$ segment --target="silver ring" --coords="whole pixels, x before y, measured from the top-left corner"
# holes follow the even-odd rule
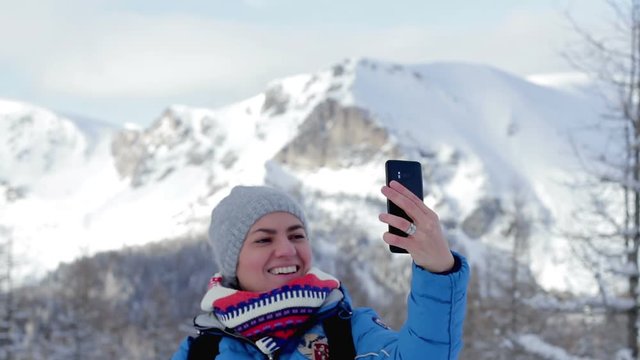
[[[415,224],[414,223],[410,223],[409,228],[404,232],[409,236],[411,236],[415,234],[417,230],[417,228]]]

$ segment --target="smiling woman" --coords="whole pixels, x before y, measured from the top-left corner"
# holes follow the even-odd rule
[[[311,265],[311,248],[304,228],[300,220],[293,215],[285,212],[275,212],[266,215],[259,219],[250,229],[246,240],[239,254],[237,269],[237,275],[239,286],[245,290],[263,292],[277,288],[307,273]]]
[[[396,181],[382,188],[382,194],[406,211],[413,220],[412,227],[416,229],[406,239],[386,232],[382,237],[386,242],[406,248],[413,258],[412,293],[409,297],[407,322],[401,331],[393,331],[382,322],[371,308],[353,308],[347,292],[338,279],[314,267],[305,214],[300,206],[288,195],[274,188],[237,186],[213,209],[209,230],[209,240],[219,271],[211,279],[208,290],[201,301],[201,309],[206,312],[193,320],[200,336],[186,338],[174,356],[173,360],[214,359],[352,359],[358,356],[383,356],[395,359],[455,359],[462,348],[462,328],[465,312],[469,268],[465,258],[451,251],[441,232],[437,216],[418,198]],[[405,228],[407,220],[390,214],[381,214],[379,219],[384,223]]]

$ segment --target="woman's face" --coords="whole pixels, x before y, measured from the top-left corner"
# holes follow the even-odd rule
[[[312,261],[311,248],[301,221],[294,215],[284,212],[276,212],[265,215],[261,218],[251,227],[240,251],[237,269],[237,276],[241,290],[257,292],[265,292],[279,287],[296,278],[303,276],[309,271]]]

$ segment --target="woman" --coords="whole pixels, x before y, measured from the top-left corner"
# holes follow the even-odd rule
[[[469,266],[461,255],[451,252],[443,236],[437,215],[417,197],[399,183],[394,181],[381,189],[384,196],[404,210],[414,221],[384,213],[379,216],[381,222],[406,231],[409,236],[403,237],[386,232],[383,236],[384,242],[406,249],[413,258],[411,292],[409,296],[407,321],[399,331],[390,330],[370,307],[352,309],[348,295],[338,280],[314,267],[305,216],[299,205],[285,193],[268,187],[237,187],[212,210],[209,239],[220,272],[212,278],[200,306],[206,313],[194,319],[197,330],[213,337],[186,338],[172,359],[177,360],[194,358],[194,349],[205,343],[217,342],[208,358],[225,359],[334,359],[338,357],[365,359],[456,359],[462,347],[462,330],[465,311]],[[328,333],[327,324],[333,318],[346,320],[346,330],[339,339]],[[352,347],[351,354],[345,357],[343,347]]]

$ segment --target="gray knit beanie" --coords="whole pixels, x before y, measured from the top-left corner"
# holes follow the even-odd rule
[[[222,274],[225,285],[237,285],[236,271],[240,250],[251,226],[262,217],[273,212],[287,212],[297,217],[306,229],[306,220],[301,207],[287,194],[277,189],[264,186],[236,186],[231,191],[229,195],[220,201],[218,205],[212,211],[208,237],[218,269]]]

